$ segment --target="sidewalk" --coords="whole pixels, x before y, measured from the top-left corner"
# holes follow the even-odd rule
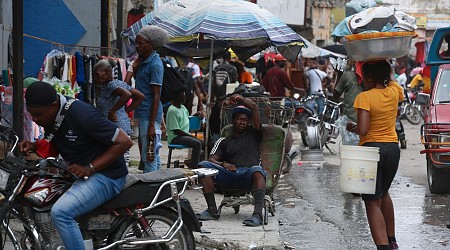
[[[260,227],[249,227],[242,224],[243,220],[251,216],[253,209],[253,205],[241,205],[239,214],[234,214],[234,208],[226,207],[222,208],[221,218],[216,221],[203,221],[202,232],[194,234],[197,241],[197,249],[224,249],[243,250],[252,249],[279,250],[284,249],[282,241],[279,234],[279,229],[277,215],[273,216],[269,213],[269,223]],[[190,202],[195,212],[201,212],[207,207],[201,190],[187,190],[184,195]],[[173,167],[173,161],[179,160],[180,164],[186,159],[188,159],[188,149],[181,150],[172,150],[172,162],[171,167]],[[160,153],[161,160],[163,168],[166,168],[168,152],[167,141],[163,141],[163,146]],[[130,156],[131,160],[138,162],[140,157],[137,140],[134,140],[134,144],[131,149]],[[221,194],[216,194],[216,203],[219,205],[223,197]],[[142,172],[137,169],[137,166],[131,166],[130,172],[137,173]]]

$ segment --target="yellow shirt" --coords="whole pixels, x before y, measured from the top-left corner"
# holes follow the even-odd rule
[[[426,93],[430,94],[431,90],[431,81],[429,77],[424,77],[420,74],[416,74],[412,80],[411,80],[410,84],[410,88],[413,88],[417,86],[420,82],[421,81],[423,81],[424,85],[423,88],[423,92]]]
[[[364,136],[360,135],[360,140],[359,145],[362,145],[367,142],[398,142],[397,135],[395,129],[395,124],[397,113],[398,103],[404,99],[403,90],[397,82],[391,81],[385,89],[378,89],[374,88],[360,93],[356,98],[354,104],[354,108],[357,109],[367,110],[370,115],[369,132]]]

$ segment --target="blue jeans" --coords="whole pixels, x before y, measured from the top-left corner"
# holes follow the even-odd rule
[[[319,98],[315,98],[315,100],[318,106],[317,111],[319,116],[321,116],[324,108],[324,98],[322,97],[317,97]]]
[[[82,235],[76,220],[78,217],[91,211],[120,193],[125,184],[126,176],[120,178],[114,179],[109,178],[97,172],[86,180],[78,180],[72,185],[68,191],[61,196],[53,206],[51,210],[51,215],[52,221],[60,235],[63,242],[67,250],[76,250],[85,249]]]
[[[160,148],[162,147],[161,138],[161,121],[155,121],[154,125],[156,133],[155,144],[155,156],[154,161],[149,162],[146,155],[147,149],[147,133],[149,124],[149,120],[139,120],[139,139],[141,143],[142,147],[141,152],[141,159],[144,164],[144,173],[156,171],[161,169]]]
[[[253,189],[252,184],[252,177],[253,173],[257,172],[261,172],[265,179],[268,173],[261,166],[245,167],[238,167],[236,172],[231,172],[216,164],[208,161],[203,161],[199,163],[199,166],[206,168],[211,168],[216,169],[220,172],[214,177],[214,182],[218,185],[225,188],[234,189],[240,189],[251,190]]]

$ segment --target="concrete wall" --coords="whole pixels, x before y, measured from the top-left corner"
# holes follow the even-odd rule
[[[23,0],[24,8],[24,16],[23,20],[24,24],[24,76],[37,76],[46,54],[56,47],[45,40],[52,41],[56,43],[69,44],[77,44],[87,46],[100,46],[100,1],[82,0]],[[0,69],[7,68],[7,39],[9,32],[2,31],[0,34]],[[12,13],[12,0],[3,0],[3,6],[2,13],[5,29],[12,26],[12,15],[6,15],[6,13]],[[64,50],[71,52],[70,47],[64,47]],[[32,38],[26,35],[29,35],[43,39]]]
[[[57,43],[66,44],[76,44],[88,46],[100,46],[100,1],[80,0],[42,0],[38,1],[32,0],[24,0],[24,33]],[[46,54],[56,47],[51,43],[24,36],[24,76],[37,76]],[[71,48],[66,46],[59,49],[69,52],[73,52],[73,49],[80,50],[80,48]]]

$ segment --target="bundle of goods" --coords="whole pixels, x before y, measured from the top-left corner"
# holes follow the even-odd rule
[[[415,23],[415,18],[400,11],[396,11],[392,6],[386,7],[375,7],[367,8],[358,13],[346,17],[335,29],[332,34],[334,40],[343,44],[347,52],[347,56],[354,60],[359,61],[377,60],[384,59],[401,57],[407,55],[409,51],[412,38],[418,35],[413,31],[418,28]]]

